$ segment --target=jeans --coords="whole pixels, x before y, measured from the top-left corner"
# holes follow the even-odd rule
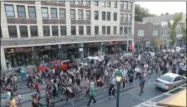
[[[115,96],[115,92],[114,85],[110,85],[108,92],[109,96],[111,96],[111,93],[114,97]]]
[[[93,100],[93,103],[96,103],[95,97],[91,95],[90,97],[87,105],[90,106],[91,101]]]

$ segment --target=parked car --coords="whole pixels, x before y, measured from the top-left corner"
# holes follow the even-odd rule
[[[182,75],[187,77],[187,72],[186,65],[185,65],[179,68],[179,75]]]
[[[156,87],[166,90],[169,90],[181,85],[185,83],[186,81],[186,77],[176,74],[172,73],[167,73],[163,75],[156,79],[155,82]]]

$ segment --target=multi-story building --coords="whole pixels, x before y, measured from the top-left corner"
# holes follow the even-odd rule
[[[137,48],[138,46],[141,47],[149,46],[150,45],[152,40],[155,38],[159,38],[160,37],[159,33],[160,35],[160,26],[158,25],[156,25],[150,22],[145,23],[141,22],[135,22],[134,29],[134,43]]]
[[[92,2],[86,1],[88,2],[75,2],[73,1],[69,2],[59,1],[55,2],[39,1],[13,1],[15,2],[2,1],[0,5],[1,5],[1,28],[2,32],[1,45],[1,66],[3,71],[9,68],[25,65],[32,65],[34,62],[32,57],[36,57],[42,60],[46,59],[51,60],[57,59],[59,57],[62,59],[67,59],[71,57],[78,58],[82,58],[95,53],[103,47],[106,53],[111,52],[115,46],[120,47],[124,50],[128,51],[128,47],[134,44],[133,40],[134,28],[134,2],[130,1],[115,2],[97,2],[99,1]]]

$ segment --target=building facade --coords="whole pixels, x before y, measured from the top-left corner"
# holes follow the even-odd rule
[[[137,46],[142,47],[148,46],[150,45],[152,40],[155,38],[159,38],[160,36],[160,26],[158,25],[156,25],[150,22],[145,23],[139,22],[135,22],[134,33],[134,42],[136,47],[139,47]]]
[[[1,30],[2,34],[1,41],[1,66],[2,70],[7,70],[7,68],[11,68],[20,66],[25,65],[30,65],[34,64],[33,59],[37,57],[41,60],[53,60],[57,59],[82,58],[91,55],[95,54],[99,50],[104,47],[103,51],[106,53],[115,53],[115,47],[119,47],[123,50],[128,51],[128,47],[134,44],[133,38],[134,32],[134,2],[130,1],[114,2],[97,2],[99,1],[92,2],[86,1],[88,2],[75,2],[73,1],[69,2],[59,1],[55,2],[39,1],[21,1],[23,2],[13,1],[15,2],[1,1]]]

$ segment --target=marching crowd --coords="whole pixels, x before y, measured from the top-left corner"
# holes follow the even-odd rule
[[[108,94],[110,98],[115,96],[116,84],[115,73],[117,70],[121,70],[123,75],[122,81],[121,83],[121,87],[124,88],[128,85],[131,85],[135,80],[139,80],[140,91],[140,95],[142,94],[146,79],[147,75],[155,74],[160,75],[169,72],[178,73],[179,69],[179,63],[185,63],[185,56],[181,53],[177,53],[166,52],[168,53],[161,52],[157,52],[153,57],[149,52],[145,50],[137,54],[133,54],[129,56],[120,55],[116,55],[113,57],[105,57],[103,61],[90,61],[89,65],[85,65],[77,64],[79,65],[73,63],[67,67],[63,68],[58,66],[52,66],[51,68],[36,70],[38,69],[33,69],[33,72],[26,73],[26,71],[21,67],[20,74],[23,80],[27,80],[27,87],[35,91],[37,93],[32,96],[32,107],[39,107],[44,105],[40,103],[41,92],[40,87],[41,84],[46,84],[45,92],[46,94],[46,101],[47,107],[53,107],[55,103],[54,101],[57,97],[59,100],[61,95],[65,96],[65,101],[70,102],[73,107],[74,105],[74,99],[79,97],[84,96],[89,99],[87,105],[90,106],[91,102],[96,103],[97,99],[95,97],[97,90],[104,88],[108,88]],[[21,97],[18,91],[18,84],[16,75],[11,75],[7,76],[2,76],[0,84],[2,89],[0,90],[5,90],[7,93],[7,103],[8,107],[21,107]],[[17,96],[18,100],[15,99],[15,96]]]

